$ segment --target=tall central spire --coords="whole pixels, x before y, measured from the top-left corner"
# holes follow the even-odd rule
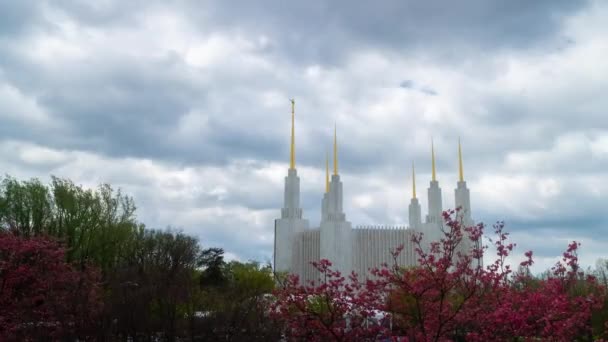
[[[326,169],[325,188],[325,192],[328,193],[329,193],[330,182],[329,179],[329,151],[327,151],[326,158]]]
[[[462,155],[460,139],[459,137],[458,144],[458,148],[459,166],[459,181],[464,181],[463,170],[463,166]]]
[[[412,163],[412,184],[413,194],[412,198],[416,199],[416,187],[415,176],[415,172],[414,163]]]
[[[431,142],[432,144],[432,181],[436,181],[436,175],[435,158],[434,149],[433,138]]]
[[[337,126],[335,126],[334,135],[334,144],[333,149],[334,147],[334,171],[333,173],[334,175],[338,175],[338,160],[337,141]]]
[[[290,156],[290,169],[295,169],[295,101],[294,99],[290,99],[292,109],[291,132]]]

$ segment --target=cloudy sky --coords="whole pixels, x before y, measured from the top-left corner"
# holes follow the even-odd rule
[[[540,271],[553,263],[570,240],[582,241],[581,260],[591,266],[598,257],[607,257],[608,149],[608,2],[602,1],[376,1],[168,1],[0,0],[0,172],[21,178],[61,176],[91,188],[101,182],[111,183],[136,198],[139,217],[149,228],[176,227],[199,237],[203,246],[223,246],[231,258],[269,260],[272,254],[273,224],[282,204],[283,179],[288,167],[290,112],[289,98],[296,98],[297,161],[305,216],[318,225],[326,156],[335,122],[340,146],[340,168],[344,184],[346,216],[355,224],[400,224],[406,222],[411,189],[410,164],[416,162],[419,196],[425,204],[430,171],[430,140],[434,138],[445,208],[452,207],[457,171],[457,139],[462,139],[465,171],[475,219],[486,223],[505,220],[520,253],[533,248]]]

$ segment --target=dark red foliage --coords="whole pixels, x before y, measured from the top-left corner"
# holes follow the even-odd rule
[[[331,262],[324,260],[314,264],[322,276],[317,284],[300,285],[296,276],[290,276],[282,288],[275,291],[276,301],[272,307],[273,316],[286,324],[286,336],[291,339],[348,341],[384,339],[406,341],[446,341],[455,340],[478,341],[534,340],[569,341],[577,339],[592,339],[591,318],[593,310],[601,306],[605,298],[605,289],[599,285],[593,277],[586,276],[580,271],[577,254],[578,243],[572,242],[547,279],[538,279],[530,275],[529,267],[533,264],[532,251],[527,252],[516,273],[505,261],[516,246],[509,241],[502,222],[494,226],[496,240],[492,242],[496,252],[495,260],[484,267],[482,261],[487,248],[481,244],[484,225],[463,228],[456,211],[444,212],[444,237],[425,248],[421,234],[415,235],[413,240],[418,256],[418,267],[402,268],[393,265],[371,270],[369,278],[362,282],[356,274],[351,274],[347,281],[339,272],[331,271]],[[393,253],[395,259],[404,247],[399,247]]]
[[[33,340],[83,337],[94,329],[95,315],[100,311],[100,302],[98,282],[99,274],[95,267],[88,266],[83,270],[77,270],[65,261],[65,251],[57,242],[45,237],[25,238],[0,232],[0,340]]]

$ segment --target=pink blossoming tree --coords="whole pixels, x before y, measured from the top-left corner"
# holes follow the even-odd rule
[[[0,341],[24,341],[57,340],[63,339],[74,340],[80,336],[91,335],[94,331],[97,315],[101,308],[99,281],[99,273],[96,268],[89,266],[82,270],[77,270],[65,261],[65,251],[57,242],[45,237],[24,238],[10,233],[0,231]]]
[[[456,210],[444,212],[443,238],[425,248],[422,234],[414,235],[413,240],[418,258],[418,266],[407,268],[397,267],[396,260],[403,246],[392,252],[395,263],[371,270],[366,280],[354,273],[346,277],[331,269],[331,261],[322,260],[314,264],[321,276],[317,282],[301,284],[297,276],[291,275],[275,293],[276,299],[271,309],[274,318],[284,322],[286,337],[293,340],[341,341],[376,340],[380,339],[406,341],[478,341],[549,340],[553,341],[592,340],[591,320],[592,312],[604,303],[605,289],[597,283],[594,277],[585,275],[579,268],[577,252],[580,244],[572,242],[547,279],[538,279],[532,276],[529,268],[533,263],[533,253],[528,250],[516,273],[506,261],[516,245],[509,242],[502,222],[494,225],[495,240],[490,240],[497,254],[493,262],[484,267],[483,258],[489,248],[481,244],[484,226],[463,227]],[[598,338],[602,332],[595,332]]]

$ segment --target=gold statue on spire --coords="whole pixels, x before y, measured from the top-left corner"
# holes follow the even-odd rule
[[[290,155],[290,169],[295,169],[295,101],[294,99],[290,99],[292,109],[291,134]]]
[[[338,175],[338,161],[337,142],[337,125],[335,125],[334,134],[334,175]]]
[[[463,166],[462,155],[460,139],[459,137],[458,142],[458,148],[459,166],[459,181],[462,182],[464,181],[463,170]]]
[[[325,187],[325,192],[328,193],[329,193],[330,186],[329,169],[329,151],[327,151],[326,156],[326,168]]]
[[[413,199],[416,199],[416,190],[415,173],[415,169],[413,161],[412,163],[412,181]]]
[[[435,159],[434,148],[433,139],[431,140],[432,148],[432,181],[436,181],[436,174]]]

